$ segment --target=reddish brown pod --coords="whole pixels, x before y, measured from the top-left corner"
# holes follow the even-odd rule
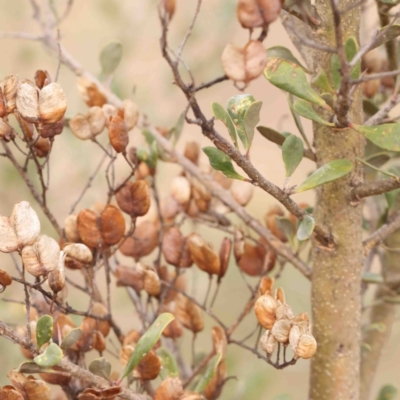
[[[121,153],[126,151],[126,148],[129,142],[128,131],[126,126],[124,120],[123,116],[118,115],[110,117],[109,130],[109,139],[112,146],[117,153]]]
[[[266,27],[277,19],[280,13],[282,4],[280,0],[239,0],[237,8],[237,16],[239,21],[243,28],[253,29],[259,27]]]
[[[105,95],[100,91],[95,83],[86,78],[81,76],[82,77],[78,77],[77,82],[78,90],[82,98],[86,103],[89,107],[96,106],[102,107],[103,105],[107,103],[107,99]]]
[[[148,211],[150,207],[151,202],[149,184],[143,180],[139,180],[134,183],[130,181],[126,182],[118,191],[116,194],[116,200],[118,205],[122,211],[128,214],[133,218],[145,215]]]
[[[165,13],[169,20],[170,19],[172,18],[175,12],[176,6],[176,0],[161,0],[161,4],[165,12]]]
[[[168,229],[164,232],[163,239],[163,243],[162,250],[166,261],[170,264],[177,267],[182,268],[187,268],[191,266],[193,262],[186,238],[182,234],[179,227],[173,227]]]

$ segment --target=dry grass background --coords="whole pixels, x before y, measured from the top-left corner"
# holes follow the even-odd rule
[[[110,40],[120,40],[124,48],[124,56],[115,78],[114,86],[117,93],[124,98],[132,97],[155,125],[172,126],[185,106],[184,97],[172,83],[171,73],[160,54],[158,43],[160,33],[155,0],[76,0],[70,16],[60,27],[62,44],[93,74],[100,74],[98,56],[103,46]],[[286,392],[294,400],[305,400],[308,396],[308,375],[309,361],[300,360],[296,366],[278,372],[250,354],[232,346],[228,353],[228,373],[238,378],[228,382],[221,398],[225,400],[268,400]],[[220,55],[227,42],[244,45],[249,34],[241,28],[235,17],[236,2],[232,0],[204,0],[200,16],[184,54],[198,83],[212,79],[222,74]],[[102,155],[92,143],[79,141],[66,129],[61,137],[57,137],[51,163],[51,188],[49,194],[49,205],[61,222],[64,218]],[[37,69],[47,69],[53,76],[57,66],[57,58],[43,49],[40,43],[6,39],[0,39],[1,58],[0,76],[15,74],[31,79]],[[271,86],[262,76],[245,90],[264,102],[261,118],[261,124],[283,131],[296,132],[283,92]],[[223,284],[215,309],[217,314],[228,323],[234,319],[235,313],[247,299],[248,293],[233,263]],[[24,31],[39,34],[39,29],[32,16],[29,0],[0,0],[0,31]],[[0,160],[0,215],[7,215],[15,202],[29,200],[40,211],[7,160]],[[261,172],[274,183],[283,185],[284,173],[279,150],[257,134],[250,156]],[[288,265],[278,283],[284,287],[288,300],[296,313],[310,310],[310,284],[296,271]],[[400,329],[397,323],[391,341],[383,351],[383,357],[375,383],[374,393],[384,383],[400,384],[400,374],[398,369]],[[139,326],[137,317],[123,289],[115,289],[112,297],[117,322],[126,330]],[[177,11],[170,29],[171,43],[177,45],[187,28],[194,10],[195,1],[177,0]],[[62,65],[59,78],[68,98],[67,118],[87,108],[79,98],[73,74]],[[8,383],[5,374],[23,360],[19,350],[4,339],[0,339],[0,384]],[[230,81],[199,93],[200,101],[209,116],[211,100],[224,104],[229,97],[238,93]],[[23,323],[23,306],[0,301],[0,319],[14,324]],[[89,207],[96,201],[105,201],[105,177],[101,173],[94,182],[93,188],[84,198],[79,207]],[[261,190],[257,190],[248,208],[254,216],[261,218],[270,205],[275,201]],[[265,43],[266,47],[277,45],[291,46],[288,37],[278,21],[271,28]],[[180,170],[175,166],[160,163],[158,181],[161,191],[168,190],[168,182]],[[186,125],[179,147],[183,147],[186,140],[198,140],[202,145],[207,143],[196,127]],[[193,268],[193,289],[202,297],[208,279]],[[291,181],[298,184],[312,169],[312,163],[305,159]],[[74,308],[82,309],[86,308],[87,300],[71,290],[67,299]],[[0,298],[23,299],[22,289],[13,284]],[[210,330],[206,329],[198,342],[197,348],[206,352],[210,345]],[[246,319],[245,327],[237,332],[238,339],[254,328],[255,319],[251,316]],[[0,267],[13,271],[10,258],[0,254]],[[218,246],[221,234],[202,229]],[[135,130],[131,134],[131,143],[142,143],[141,133]],[[45,232],[51,235],[55,233],[40,213]],[[312,194],[296,195],[296,200],[312,202]],[[52,1],[63,10],[66,0]],[[123,177],[126,170],[120,166],[116,176]],[[68,275],[75,280],[78,275],[72,271]],[[188,343],[185,339],[183,346],[188,354]],[[107,359],[113,360],[112,356],[106,353]],[[206,327],[213,326],[209,320]]]

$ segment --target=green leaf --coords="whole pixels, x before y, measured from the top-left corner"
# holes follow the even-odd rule
[[[18,369],[18,372],[23,373],[33,374],[42,373],[45,368],[42,367],[38,365],[33,361],[26,361],[21,364]]]
[[[400,25],[398,24],[393,24],[393,25],[389,27],[385,27],[379,30],[377,33],[378,40],[376,40],[371,48],[371,50],[380,46],[387,42],[392,40],[399,36],[400,36]],[[384,32],[383,34],[381,33]]]
[[[100,54],[100,62],[103,74],[107,75],[111,75],[115,71],[119,64],[122,58],[123,49],[121,42],[110,42],[103,48]]]
[[[328,78],[324,70],[320,68],[320,70],[316,77],[311,81],[312,85],[313,85],[318,88],[323,92],[328,92],[335,95],[335,91],[331,86],[329,82]]]
[[[261,108],[263,103],[261,101],[257,101],[253,103],[252,103],[248,109],[244,117],[244,121],[245,131],[247,136],[248,142],[248,149],[250,148],[253,140],[254,134],[254,130],[256,126],[260,120],[260,114]]]
[[[353,164],[351,161],[344,159],[340,159],[338,160],[334,160],[324,165],[311,174],[305,181],[296,188],[296,193],[298,193],[306,191],[338,179],[348,174],[353,168]]]
[[[36,334],[37,348],[39,349],[52,338],[53,328],[53,319],[52,317],[48,315],[44,315],[38,319],[36,327]]]
[[[326,103],[333,109],[335,105],[335,100],[334,96],[330,93],[326,92],[322,93],[321,94],[321,98],[323,98]]]
[[[311,147],[302,125],[301,119],[297,113],[294,109],[294,97],[292,94],[288,93],[288,102],[291,113],[294,120],[297,128],[308,148],[310,149]]]
[[[174,127],[170,130],[169,134],[170,138],[172,136],[174,137],[173,144],[175,145],[178,141],[181,135],[185,121],[185,112],[181,113]]]
[[[281,147],[286,139],[284,135],[275,130],[271,128],[262,126],[258,126],[257,129],[263,137]]]
[[[363,111],[369,116],[371,116],[377,113],[379,110],[380,109],[377,104],[375,104],[372,100],[368,99],[363,99]]]
[[[175,357],[166,348],[162,347],[161,346],[156,352],[159,357],[160,358],[162,367],[160,371],[160,375],[162,379],[166,379],[168,377],[175,377],[179,376],[179,371],[177,363]]]
[[[333,54],[331,60],[331,74],[333,82],[334,88],[335,89],[337,90],[339,88],[341,80],[341,74],[340,72],[341,66],[339,58],[337,54]]]
[[[236,148],[238,147],[237,140],[236,129],[234,125],[230,116],[223,106],[218,103],[214,102],[211,105],[214,117],[218,120],[222,121],[227,128],[230,136]]]
[[[108,380],[110,379],[111,370],[111,366],[110,362],[103,357],[94,360],[90,363],[88,367],[89,371],[93,374],[104,378]]]
[[[72,346],[81,338],[82,334],[82,330],[80,328],[77,328],[70,330],[67,334],[63,339],[60,346],[64,350],[69,348]]]
[[[292,222],[286,217],[282,217],[276,216],[275,219],[279,230],[283,232],[283,233],[287,238],[292,248],[295,249],[297,248],[296,236],[295,229]]]
[[[207,365],[207,367],[203,375],[200,379],[195,389],[195,392],[203,392],[214,375],[221,360],[222,355],[220,353],[213,356]]]
[[[51,367],[59,363],[63,357],[63,353],[59,346],[58,346],[54,343],[50,343],[50,344],[45,350],[42,354],[39,355],[34,358],[34,362],[38,365],[44,367]]]
[[[392,385],[386,385],[382,387],[377,398],[377,400],[393,400],[397,394],[398,393],[397,388]]]
[[[161,313],[157,318],[144,334],[142,336],[137,343],[123,372],[119,381],[121,381],[131,373],[134,369],[140,362],[145,355],[150,351],[157,342],[166,326],[175,318],[172,314],[168,313]]]
[[[293,104],[294,109],[297,113],[305,118],[309,119],[318,123],[328,126],[335,126],[334,124],[324,120],[317,111],[315,111],[311,104],[309,102],[302,100],[298,100]]]
[[[366,329],[366,331],[377,331],[381,333],[385,332],[387,328],[385,324],[383,323],[373,323],[369,325],[368,325]]]
[[[305,66],[300,63],[300,62],[292,53],[288,48],[281,46],[275,46],[268,49],[267,50],[267,58],[279,58],[300,66],[305,72],[310,73],[311,73]]]
[[[383,276],[377,273],[370,272],[366,272],[362,274],[362,281],[368,283],[376,284],[380,284],[384,282]]]
[[[209,146],[202,149],[209,159],[210,164],[214,169],[222,172],[226,177],[241,180],[246,179],[239,174],[235,170],[230,158],[225,153],[218,149],[211,146]]]
[[[305,215],[303,219],[301,221],[297,231],[297,239],[301,241],[303,241],[309,239],[314,229],[315,225],[315,221],[313,217],[309,215]]]
[[[398,0],[377,0],[381,3],[393,5],[396,5],[400,3],[400,1]]]
[[[245,120],[245,116],[248,110],[253,103],[255,103],[255,100],[253,96],[248,94],[243,94],[241,95],[237,95],[230,98],[227,103],[227,111],[231,118],[233,123],[236,128],[236,131],[244,147],[247,151],[250,147],[251,141],[248,136],[246,131]]]
[[[275,396],[273,400],[291,400],[292,398],[289,394],[283,393],[285,394],[282,394]]]
[[[286,177],[290,177],[294,172],[300,163],[303,157],[304,152],[304,148],[303,143],[301,139],[294,135],[290,135],[285,141],[282,146],[282,155],[285,167],[286,173]]]
[[[394,123],[390,124],[384,124],[376,126],[368,126],[354,125],[354,129],[378,146],[384,149],[392,151],[400,151],[400,123]]]
[[[278,58],[270,58],[267,63],[266,69],[264,71],[264,75],[271,83],[279,88],[296,96],[325,108],[330,108],[325,102],[311,87],[307,81],[305,73],[303,69],[295,64],[289,62]]]

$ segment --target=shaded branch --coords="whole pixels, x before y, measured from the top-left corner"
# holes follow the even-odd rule
[[[391,178],[389,179],[379,180],[365,183],[353,189],[351,193],[351,197],[353,201],[358,201],[363,198],[381,194],[400,188],[400,179]]]

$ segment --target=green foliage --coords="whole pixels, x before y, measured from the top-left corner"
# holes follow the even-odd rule
[[[168,377],[175,377],[179,376],[179,371],[177,363],[175,358],[171,352],[165,348],[161,346],[156,352],[161,361],[162,368],[160,372],[160,375],[162,379],[166,379]]]
[[[102,69],[102,73],[107,76],[113,74],[119,65],[122,58],[123,52],[122,43],[114,41],[107,44],[102,50],[99,57],[100,63]]]
[[[69,348],[72,346],[81,338],[82,334],[82,330],[80,328],[77,328],[70,330],[65,337],[64,337],[60,346],[64,350]]]
[[[239,174],[235,170],[230,158],[225,153],[218,149],[211,146],[209,146],[202,149],[209,159],[210,165],[216,170],[220,171],[227,177],[233,179],[243,180],[246,179]]]
[[[221,120],[227,128],[230,136],[236,148],[238,148],[237,140],[236,129],[234,125],[230,116],[223,106],[218,103],[214,102],[211,105],[214,117],[218,120]]]
[[[282,146],[285,140],[286,140],[286,136],[273,129],[269,127],[262,126],[258,126],[257,129],[262,136],[268,140],[278,145],[278,146]]]
[[[282,231],[289,241],[289,244],[290,242],[292,248],[297,248],[296,235],[295,229],[291,220],[290,220],[286,217],[281,217],[277,216],[276,218],[276,222],[279,229],[280,230]]]
[[[284,162],[286,173],[286,177],[290,177],[294,172],[300,163],[303,157],[304,152],[304,148],[303,143],[301,139],[294,135],[290,135],[284,142],[282,146],[282,157]]]
[[[384,283],[384,281],[383,276],[377,273],[369,272],[364,272],[362,275],[362,281],[367,283],[378,284]]]
[[[288,48],[281,46],[275,46],[268,49],[267,50],[267,57],[270,58],[277,58],[285,60],[289,62],[297,65],[301,67],[305,72],[310,73],[310,71],[303,65],[301,63],[292,53]]]
[[[275,86],[298,97],[325,108],[329,108],[325,102],[311,87],[307,80],[306,75],[303,69],[297,65],[279,58],[270,58],[267,64],[267,66],[264,72],[265,77]]]
[[[392,123],[390,124],[385,124],[374,126],[370,126],[354,125],[354,127],[359,133],[363,135],[372,142],[378,146],[384,149],[392,151],[400,151],[400,123]]]
[[[222,357],[220,353],[214,355],[211,359],[207,365],[207,367],[204,373],[201,377],[195,389],[196,392],[203,392],[214,375],[217,369]]]
[[[377,398],[377,400],[393,400],[397,394],[398,393],[397,388],[392,385],[389,384],[382,387]]]
[[[42,345],[48,342],[49,342],[52,337],[53,329],[53,318],[48,315],[44,315],[38,319],[36,327],[36,335],[37,347],[39,350],[42,346]]]
[[[170,131],[168,136],[171,137],[173,137],[173,144],[175,145],[178,141],[181,135],[185,121],[185,112],[184,112],[182,113],[181,113],[175,125]]]
[[[54,343],[50,343],[50,344],[45,350],[42,354],[39,355],[34,358],[34,362],[38,365],[44,367],[51,367],[58,364],[61,360],[63,357],[63,353],[59,346]]]
[[[353,168],[353,164],[351,161],[344,159],[340,159],[338,160],[334,160],[324,165],[311,174],[305,181],[296,188],[296,193],[298,193],[306,191],[338,179],[344,176],[350,172]]]
[[[91,373],[104,378],[108,380],[110,379],[111,370],[111,366],[110,362],[103,357],[95,359],[89,364],[88,368]]]
[[[315,225],[315,221],[313,217],[309,215],[305,215],[302,221],[301,221],[297,231],[297,238],[299,241],[303,241],[309,239],[314,229]]]
[[[314,109],[310,103],[306,101],[302,100],[298,100],[294,103],[293,107],[296,112],[303,117],[324,125],[334,127],[332,126],[336,126],[334,124],[324,120],[325,119],[321,118],[318,112],[314,110]]]
[[[173,315],[169,313],[161,313],[139,340],[135,347],[125,368],[121,376],[120,381],[129,375],[140,362],[145,355],[151,350],[159,339],[162,333],[165,328],[171,321],[175,319]]]
[[[385,43],[394,39],[400,36],[400,25],[398,24],[394,24],[389,27],[384,27],[379,30],[376,35],[377,39],[371,48],[371,50],[375,48],[379,47]],[[397,5],[397,1],[395,0],[395,1]]]
[[[327,76],[324,70],[320,69],[320,70],[317,75],[312,81],[311,84],[318,88],[323,92],[328,92],[335,95],[335,91],[330,84]]]

